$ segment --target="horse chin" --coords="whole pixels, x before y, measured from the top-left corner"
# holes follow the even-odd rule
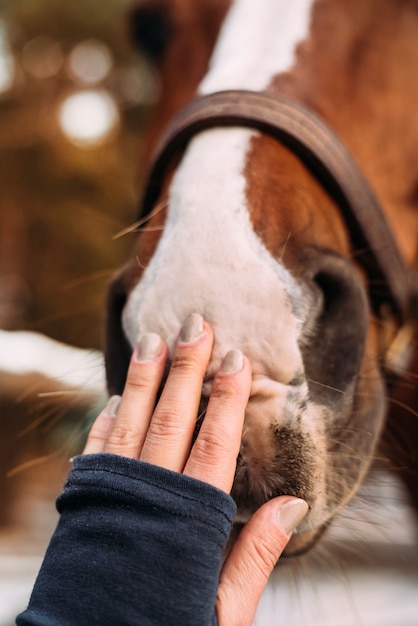
[[[322,526],[302,532],[294,532],[289,541],[283,553],[284,558],[290,558],[297,557],[306,553],[313,549],[328,527],[328,523]]]
[[[319,527],[302,532],[294,531],[289,541],[282,554],[281,559],[289,559],[301,556],[307,553],[313,549],[321,538],[328,527],[328,523]],[[242,520],[241,522],[239,514],[234,522],[234,523],[227,549],[228,552],[237,539],[245,524]]]

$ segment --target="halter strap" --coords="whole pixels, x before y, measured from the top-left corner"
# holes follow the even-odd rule
[[[408,297],[407,271],[380,205],[356,162],[346,148],[326,124],[310,111],[299,104],[274,94],[236,90],[220,92],[197,98],[179,112],[166,131],[156,149],[149,172],[142,204],[141,217],[149,213],[159,197],[166,172],[174,157],[182,153],[193,136],[206,129],[216,127],[238,126],[256,129],[273,137],[289,148],[300,158],[339,206],[349,230],[357,261],[362,265],[368,276],[370,284],[370,298],[376,313],[381,314],[382,305],[389,305],[392,312],[401,320],[405,314]]]

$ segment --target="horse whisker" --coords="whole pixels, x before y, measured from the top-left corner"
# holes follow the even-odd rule
[[[290,230],[289,233],[285,242],[279,258],[280,262],[282,260],[288,243],[290,238],[292,234]]]
[[[111,239],[116,240],[130,233],[137,231],[139,227],[146,223],[154,217],[160,212],[166,208],[167,202],[164,200],[156,205],[156,206],[149,214],[125,228],[120,231],[114,235]]]
[[[312,383],[323,387],[337,392],[343,394],[345,394],[345,391],[331,386],[309,378],[307,381],[308,383]]]

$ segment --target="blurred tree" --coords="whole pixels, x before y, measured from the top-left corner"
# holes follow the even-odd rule
[[[61,340],[82,346],[97,347],[101,345],[101,323],[104,291],[111,271],[125,260],[132,241],[112,241],[112,235],[134,218],[137,201],[137,176],[139,171],[141,138],[150,108],[150,82],[154,80],[144,62],[131,49],[127,40],[126,12],[130,0],[86,0],[82,3],[52,0],[5,0],[0,16],[6,25],[16,66],[15,87],[0,97],[0,251],[0,326],[11,329],[26,327],[36,329]],[[68,95],[86,87],[69,72],[69,55],[76,45],[88,39],[94,39],[107,46],[113,59],[111,71],[98,86],[107,90],[114,98],[119,108],[121,123],[117,133],[104,143],[87,149],[71,144],[59,129],[58,116],[59,107]],[[137,84],[137,93],[131,89]]]
[[[130,0],[83,0],[2,0],[0,7],[0,64],[13,63],[14,77],[11,87],[0,90],[0,329],[34,329],[65,342],[88,348],[100,347],[102,342],[102,320],[106,287],[111,273],[124,262],[132,245],[131,236],[114,241],[113,235],[134,220],[137,205],[142,136],[152,105],[155,81],[147,65],[129,46],[126,12]],[[16,491],[18,477],[6,478],[6,472],[27,461],[59,448],[68,436],[68,430],[62,428],[58,445],[52,426],[65,418],[74,428],[74,414],[79,418],[76,398],[71,402],[64,396],[46,407],[35,398],[41,382],[23,376],[18,380],[0,371],[0,491],[3,495],[0,523],[6,521],[10,510],[6,499]],[[86,89],[105,90],[117,106],[120,123],[102,142],[87,148],[70,141],[59,126],[60,107],[68,96]],[[110,60],[111,68],[94,84],[86,84],[70,67],[71,54],[78,45],[87,40],[99,42]],[[31,423],[40,425],[32,430]]]

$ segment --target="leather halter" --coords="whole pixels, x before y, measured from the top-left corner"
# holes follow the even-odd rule
[[[405,315],[408,297],[407,271],[382,210],[360,169],[346,148],[329,128],[309,110],[298,104],[274,94],[235,90],[220,92],[197,98],[179,112],[166,131],[156,149],[148,176],[148,181],[143,198],[141,216],[147,215],[158,199],[166,173],[175,156],[181,154],[192,137],[203,130],[215,127],[238,126],[259,130],[277,139],[290,149],[300,158],[339,206],[349,230],[356,260],[362,265],[368,275],[370,286],[370,298],[376,313],[381,316],[384,305],[389,305],[391,310],[400,321]]]

